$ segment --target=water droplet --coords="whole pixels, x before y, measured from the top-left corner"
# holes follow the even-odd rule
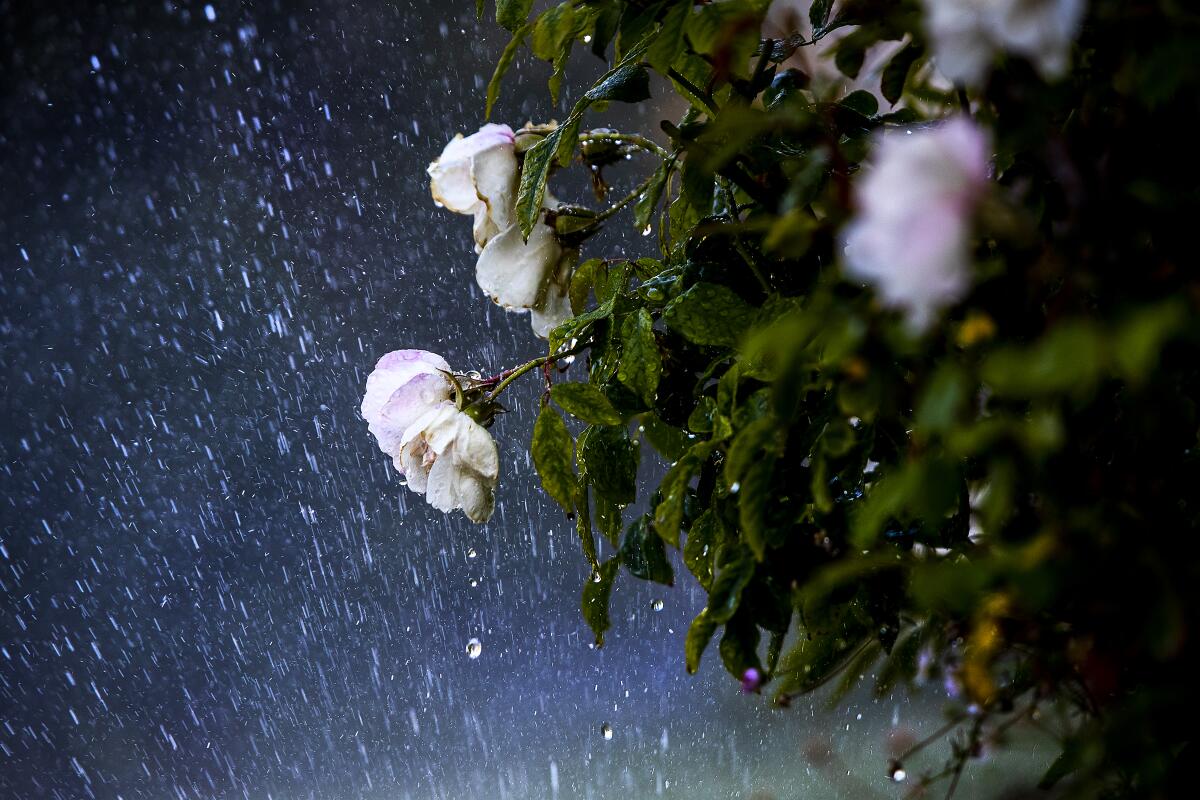
[[[730,493],[737,493],[740,489],[740,482],[734,482],[730,487]]]
[[[907,777],[907,773],[900,762],[894,760],[889,764],[888,776],[891,780],[898,783],[904,781]]]
[[[602,724],[600,730],[602,737],[606,740],[611,740],[613,736],[613,730],[611,725],[607,722]]]
[[[593,583],[601,583],[602,577],[598,570],[594,570],[591,575],[591,579]]]
[[[649,236],[652,231],[652,225],[649,224],[643,229],[642,234],[644,236]]]
[[[585,34],[583,38],[583,42],[586,44],[591,42],[592,38],[591,34]]]
[[[470,548],[467,553],[467,557],[473,559],[477,557],[477,553],[474,548]]]
[[[467,642],[466,651],[470,659],[477,659],[481,654],[482,646],[480,640],[477,638],[472,638]]]
[[[660,599],[655,599],[652,604],[653,611],[662,611],[664,607],[664,602]]]

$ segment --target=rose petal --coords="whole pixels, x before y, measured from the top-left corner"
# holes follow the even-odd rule
[[[441,372],[417,375],[396,390],[376,415],[368,421],[370,432],[375,435],[383,452],[394,456],[402,445],[403,435],[412,424],[433,407],[449,400],[453,395],[452,384]]]
[[[380,358],[371,374],[367,378],[366,389],[361,406],[362,416],[370,423],[377,418],[379,412],[395,391],[417,375],[436,373],[440,371],[450,372],[450,366],[441,356],[424,350],[410,349],[390,352]]]

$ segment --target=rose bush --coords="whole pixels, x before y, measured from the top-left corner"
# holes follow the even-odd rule
[[[909,762],[931,742],[907,744],[885,772],[919,791],[944,778],[952,794],[969,762],[1023,729],[1053,736],[1062,748],[1037,784],[1078,797],[1176,797],[1190,790],[1200,646],[1196,578],[1200,570],[1200,316],[1195,244],[1200,15],[1175,0],[813,0],[804,30],[764,39],[765,0],[565,0],[533,16],[531,0],[497,0],[496,19],[513,34],[487,89],[488,114],[523,47],[550,65],[549,90],[557,102],[573,47],[585,44],[606,66],[558,123],[512,130],[494,125],[451,143],[430,170],[435,197],[454,212],[474,215],[480,286],[500,304],[530,310],[548,354],[489,379],[449,379],[442,360],[394,358],[369,383],[362,413],[387,453],[435,501],[486,518],[496,473],[488,423],[499,395],[524,374],[544,375],[543,403],[533,428],[531,456],[545,490],[575,523],[585,564],[580,608],[599,645],[611,626],[608,599],[623,576],[671,585],[685,569],[709,597],[683,643],[686,669],[717,656],[748,693],[770,691],[778,703],[825,688],[834,700],[870,673],[879,694],[920,686],[947,688],[947,758],[942,769]],[[654,84],[674,90],[687,110],[653,136],[584,125],[614,102],[643,102]],[[587,257],[590,237],[624,211],[638,231],[656,233],[637,257]],[[553,199],[556,172],[582,165],[604,204],[596,209]],[[613,200],[603,170],[617,161],[646,164],[643,180]],[[845,82],[793,68],[803,47],[830,60]],[[659,461],[657,486],[639,486],[639,461]],[[887,63],[864,74],[868,52]]]

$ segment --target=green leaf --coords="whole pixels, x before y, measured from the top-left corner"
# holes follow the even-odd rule
[[[734,551],[733,557],[724,564],[716,573],[708,599],[708,614],[714,622],[723,623],[729,620],[737,611],[743,591],[755,574],[755,561],[752,554],[743,547]]]
[[[709,590],[712,584],[715,556],[720,535],[721,522],[711,509],[707,509],[691,524],[683,549],[684,563],[704,589]]]
[[[590,102],[607,101],[615,101],[634,103],[650,98],[649,83],[649,73],[642,65],[634,63],[627,63],[612,71],[586,92],[583,99]]]
[[[485,9],[486,4],[485,0],[475,0],[476,10],[476,15],[477,19],[481,20],[483,16]]]
[[[954,423],[966,402],[968,393],[967,378],[960,368],[950,363],[945,363],[935,373],[922,393],[916,409],[915,420],[916,429],[923,434],[937,434],[947,432]]]
[[[634,212],[634,227],[640,232],[645,232],[650,224],[654,213],[658,207],[669,176],[673,167],[673,160],[669,160],[660,164],[652,176],[646,189],[635,205]]]
[[[1095,324],[1084,320],[1075,320],[1061,323],[1032,345],[1025,347],[1010,346],[996,351],[982,365],[982,378],[998,395],[1027,398],[1056,394],[1072,394],[1079,396],[1088,394],[1101,375],[1105,358],[1105,343]]]
[[[885,99],[893,106],[897,103],[903,94],[908,75],[913,65],[924,53],[924,46],[914,40],[908,44],[893,57],[883,71],[881,82],[881,92]]]
[[[597,278],[598,270],[603,268],[603,261],[597,257],[585,261],[576,268],[571,277],[568,293],[573,314],[578,315],[586,308],[588,296],[592,290]]]
[[[835,54],[835,65],[843,74],[852,79],[856,78],[864,63],[866,50],[873,41],[872,37],[858,35],[860,31],[854,31],[838,42]]]
[[[599,565],[595,542],[592,534],[590,513],[588,499],[588,486],[584,483],[577,483],[575,493],[574,503],[576,511],[576,528],[586,559],[593,570],[599,570]]]
[[[738,488],[738,503],[739,521],[746,541],[759,561],[764,559],[769,538],[767,515],[768,506],[776,499],[772,497],[772,480],[776,459],[764,457],[756,461],[746,470]]]
[[[579,451],[580,463],[586,477],[597,492],[614,503],[621,504],[632,503],[636,498],[636,478],[638,458],[637,449],[630,440],[624,427],[614,426],[598,426],[592,425],[580,436]]]
[[[513,60],[521,43],[529,33],[531,27],[527,24],[520,27],[514,34],[499,59],[487,87],[486,94],[485,119],[489,118],[500,89],[501,83]]]
[[[577,480],[572,467],[573,443],[565,424],[557,412],[547,405],[540,412],[534,426],[531,450],[535,466],[546,491],[569,512],[573,509],[573,501],[577,487]]]
[[[676,3],[663,18],[658,32],[646,52],[646,61],[663,76],[667,74],[671,66],[683,51],[685,25],[692,10],[692,3]]]
[[[1187,324],[1188,314],[1185,304],[1173,300],[1163,303],[1144,307],[1121,322],[1113,335],[1113,353],[1116,369],[1120,375],[1135,384],[1142,383],[1157,365],[1162,347]]]
[[[695,446],[672,466],[660,483],[659,492],[661,499],[655,510],[654,526],[659,535],[669,544],[678,547],[683,518],[683,505],[687,494],[689,483],[707,457],[711,446],[707,442]]]
[[[761,634],[750,615],[742,613],[737,615],[726,624],[725,631],[719,646],[719,652],[727,671],[736,678],[740,679],[749,668],[761,670],[761,664],[757,654],[757,649]]]
[[[593,490],[592,495],[594,503],[594,516],[596,528],[614,548],[619,547],[623,523],[623,516],[620,506]]]
[[[831,709],[836,707],[860,682],[878,659],[883,649],[877,640],[870,640],[854,653],[849,661],[842,670],[840,679],[827,700],[828,705]]]
[[[823,30],[828,21],[834,0],[813,0],[809,13],[809,18],[814,35]]]
[[[634,577],[671,586],[674,584],[674,573],[667,557],[663,540],[650,529],[648,515],[643,515],[628,528],[620,554],[622,562]]]
[[[879,673],[874,691],[877,697],[882,697],[899,684],[907,684],[915,679],[919,666],[918,662],[921,645],[924,637],[924,628],[914,627],[903,633],[894,646]]]
[[[870,92],[865,90],[856,90],[845,97],[841,102],[842,106],[849,108],[866,117],[872,117],[878,112],[878,101],[874,95]]]
[[[725,467],[726,480],[730,483],[740,481],[755,461],[759,460],[764,451],[777,455],[781,450],[782,441],[785,433],[776,419],[771,416],[764,416],[754,421],[738,432],[731,445],[726,456]]]
[[[618,371],[618,379],[649,405],[653,405],[662,367],[661,356],[653,330],[653,322],[648,312],[643,308],[626,317],[621,326],[622,354]]]
[[[671,204],[669,211],[671,238],[677,240],[690,234],[700,219],[712,213],[713,199],[715,185],[712,173],[703,167],[698,157],[685,158],[680,169],[680,191],[678,197]]]
[[[698,614],[691,624],[687,633],[685,641],[685,656],[686,668],[689,673],[696,673],[702,656],[717,627],[717,623],[712,620],[706,608]]]
[[[694,441],[682,429],[664,422],[657,416],[653,414],[646,414],[643,418],[643,427],[646,438],[657,451],[670,461],[676,461],[684,454]]]
[[[533,0],[496,0],[496,21],[505,28],[511,31],[515,30],[526,22],[532,8]]]
[[[706,283],[698,283],[667,305],[664,311],[664,318],[668,326],[696,344],[733,347],[755,318],[755,310],[731,290],[721,285]]]
[[[524,238],[527,239],[534,226],[540,220],[548,175],[565,127],[560,126],[525,152],[515,209],[516,215],[521,227]]]
[[[594,572],[583,588],[581,605],[583,617],[595,635],[596,646],[603,646],[605,632],[611,627],[608,608],[613,583],[619,567],[619,560],[615,556],[605,562]]]
[[[619,425],[622,421],[621,416],[601,390],[592,383],[572,382],[553,385],[551,392],[552,399],[569,414],[587,423],[601,425]]]

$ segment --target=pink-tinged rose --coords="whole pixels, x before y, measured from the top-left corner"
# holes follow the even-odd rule
[[[453,386],[447,375],[451,368],[440,356],[423,350],[403,350],[390,353],[381,358],[368,378],[361,411],[382,451],[392,457],[395,466],[406,478],[411,489],[426,495],[426,500],[440,510],[450,511],[461,507],[472,521],[482,522],[491,517],[494,491],[498,476],[498,456],[492,437],[486,430],[455,406]]]
[[[406,477],[409,488],[425,495],[428,502],[436,508],[447,512],[461,508],[469,519],[477,523],[487,521],[493,513],[495,488],[498,478],[498,455],[495,443],[488,431],[454,406],[454,402],[446,401],[429,409],[409,426],[401,442],[401,449],[394,457],[396,466]]]
[[[1029,59],[1046,79],[1059,77],[1066,71],[1072,44],[1078,33],[1086,7],[1086,0],[923,0],[926,27],[934,44],[935,61],[941,73],[956,83],[974,86],[983,82],[998,52],[1005,51]]]
[[[513,131],[507,125],[486,124],[476,133],[466,137],[459,134],[447,144],[442,153],[428,168],[433,199],[453,212],[474,216],[474,236],[477,253],[496,235],[512,223],[518,176]]]
[[[909,134],[891,133],[879,141],[873,164],[854,189],[858,213],[845,231],[844,265],[847,275],[874,287],[884,305],[902,310],[913,333],[925,331],[942,309],[962,299],[970,285],[970,251],[974,213],[988,181],[989,137],[967,119],[957,118],[936,127]]]

